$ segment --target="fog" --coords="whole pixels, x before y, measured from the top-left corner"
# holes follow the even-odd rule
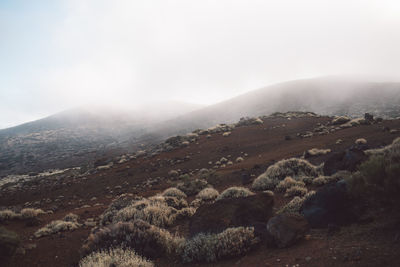
[[[236,1],[230,0],[208,1],[165,1],[97,1],[93,0],[57,1],[6,1],[0,2],[0,129],[46,116],[66,109],[93,104],[100,105],[104,104],[132,108],[172,100],[203,105],[212,104],[270,84],[290,80],[330,75],[356,75],[381,80],[398,80],[400,63],[400,2],[392,0],[368,1],[345,0],[330,1],[326,0]]]

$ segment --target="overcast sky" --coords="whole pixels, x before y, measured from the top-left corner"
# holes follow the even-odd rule
[[[260,1],[208,0],[155,1],[149,0],[104,1],[94,0],[59,1],[1,0],[0,5],[0,129],[38,118],[69,108],[87,103],[108,103],[135,106],[151,101],[177,100],[194,103],[211,104],[272,83],[294,79],[337,74],[372,74],[398,78],[400,67],[400,1],[379,0],[375,1],[359,0],[291,0]]]

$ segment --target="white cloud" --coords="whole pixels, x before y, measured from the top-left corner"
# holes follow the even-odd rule
[[[13,80],[7,82],[11,87],[22,88],[27,92],[34,91],[45,110],[49,112],[86,102],[112,102],[133,105],[153,100],[177,99],[192,102],[213,103],[268,84],[293,79],[323,75],[357,73],[393,76],[397,77],[400,63],[400,15],[400,6],[396,1],[324,0],[239,1],[227,0],[212,1],[166,0],[150,1],[114,1],[77,0],[62,2],[63,14],[56,20],[53,15],[43,22],[52,25],[50,33],[38,34],[46,45],[46,51],[36,50],[42,56],[41,63],[27,62],[30,67],[21,74],[29,74],[23,83]],[[33,30],[40,32],[40,27]]]

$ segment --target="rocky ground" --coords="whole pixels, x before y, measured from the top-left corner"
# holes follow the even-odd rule
[[[160,145],[139,153],[109,159],[95,169],[73,169],[46,174],[38,174],[19,177],[8,177],[8,181],[1,184],[0,199],[1,210],[8,209],[17,212],[24,208],[32,208],[44,210],[44,214],[38,214],[37,219],[17,218],[1,221],[0,225],[18,234],[21,242],[14,256],[7,259],[8,266],[76,266],[81,258],[82,246],[93,228],[100,224],[100,216],[117,196],[127,193],[137,196],[150,197],[172,186],[179,186],[186,179],[194,179],[201,169],[208,169],[210,174],[203,180],[220,192],[231,186],[239,186],[251,189],[253,180],[266,171],[269,166],[283,159],[303,156],[306,151],[315,148],[329,152],[306,156],[308,161],[316,166],[326,161],[334,153],[342,152],[354,145],[356,140],[362,138],[367,141],[364,148],[378,148],[389,144],[399,135],[400,120],[386,120],[367,123],[363,120],[336,119],[320,116],[310,113],[286,113],[260,118],[261,120],[243,120],[236,125],[223,125],[204,131],[196,131],[189,136],[172,138]],[[400,249],[398,225],[400,221],[393,211],[383,207],[380,211],[371,218],[341,227],[313,228],[305,233],[305,237],[290,246],[283,248],[272,247],[266,243],[262,243],[244,255],[221,260],[215,263],[196,263],[196,265],[229,266],[235,265],[240,266],[400,266],[399,255]],[[74,230],[60,232],[41,237],[35,237],[36,231],[54,220],[62,220],[69,212],[79,216]],[[276,212],[291,200],[282,193],[274,192],[272,214]],[[190,231],[190,220],[185,220],[172,226],[167,230],[183,235],[188,235]],[[158,257],[154,259],[156,266],[180,266],[181,262],[165,257]],[[308,190],[318,191],[323,187],[310,183]],[[191,202],[195,196],[188,196],[186,201]]]

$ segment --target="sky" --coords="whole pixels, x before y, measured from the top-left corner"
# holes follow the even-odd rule
[[[160,102],[173,100],[206,105],[215,103],[270,84],[289,80],[329,75],[355,74],[376,75],[398,79],[400,66],[400,1],[396,0],[277,0],[273,1],[237,0],[115,0],[111,1],[93,0],[36,0],[0,0],[0,129],[40,118],[70,108],[96,103],[128,107],[135,107],[155,101]]]

